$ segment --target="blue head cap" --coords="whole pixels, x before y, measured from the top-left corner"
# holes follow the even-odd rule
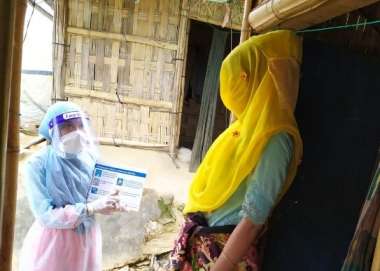
[[[58,102],[51,106],[50,106],[41,122],[39,129],[39,134],[49,141],[51,141],[51,137],[49,133],[49,122],[54,118],[61,114],[70,112],[75,111],[81,111],[80,107],[77,105],[73,103],[69,102]]]

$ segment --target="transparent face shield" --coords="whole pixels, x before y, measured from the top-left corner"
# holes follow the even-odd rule
[[[98,144],[90,126],[89,119],[83,112],[77,111],[72,112],[69,112],[59,115],[50,121],[49,126],[49,130],[52,140],[52,145],[58,155],[64,158],[77,158],[84,155],[90,155],[95,161],[98,156]]]

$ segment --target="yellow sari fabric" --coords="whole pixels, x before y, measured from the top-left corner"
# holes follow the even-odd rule
[[[222,206],[232,195],[247,176],[254,170],[269,139],[274,135],[281,132],[286,132],[292,137],[294,145],[294,152],[292,161],[289,166],[287,179],[282,194],[286,192],[295,176],[302,154],[302,142],[293,113],[298,95],[299,71],[302,55],[302,41],[292,31],[280,30],[252,37],[234,49],[223,62],[220,75],[220,92],[223,103],[238,119],[217,138],[210,148],[195,175],[189,190],[188,200],[183,213],[198,212],[210,212]]]

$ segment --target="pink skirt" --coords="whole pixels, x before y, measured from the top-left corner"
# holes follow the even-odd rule
[[[20,258],[19,271],[100,271],[102,267],[102,240],[100,227],[97,223],[86,233],[78,233],[71,229],[53,229],[42,226],[39,222],[35,221],[25,238],[21,252]]]

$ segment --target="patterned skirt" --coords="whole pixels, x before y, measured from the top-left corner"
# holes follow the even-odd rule
[[[178,238],[175,243],[175,246],[171,256],[171,270],[180,271],[209,271],[220,255],[228,239],[235,227],[232,225],[226,226],[208,227],[207,222],[203,215],[199,213],[188,215],[182,227]],[[236,267],[234,271],[259,271],[259,262],[260,256],[258,253],[257,246],[252,244],[246,254],[241,261]]]

